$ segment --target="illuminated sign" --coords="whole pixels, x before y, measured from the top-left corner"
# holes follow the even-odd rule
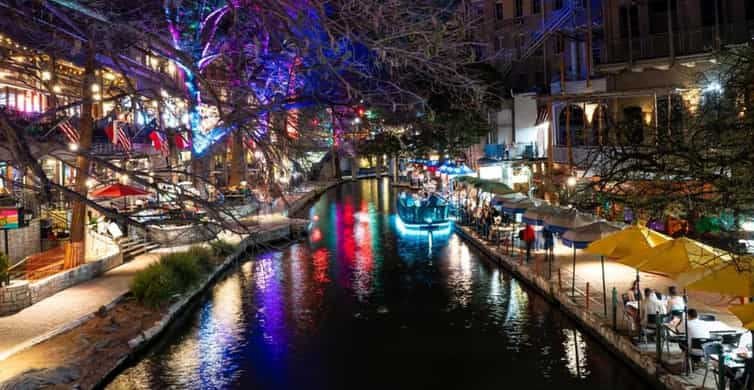
[[[0,208],[0,229],[16,229],[22,226],[23,220],[23,214],[21,209],[15,208]]]

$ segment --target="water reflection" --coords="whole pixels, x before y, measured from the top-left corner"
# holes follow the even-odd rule
[[[338,389],[371,387],[396,388],[508,388],[524,382],[533,388],[602,388],[629,389],[645,387],[632,373],[577,330],[562,314],[508,275],[479,257],[478,253],[457,236],[449,232],[421,233],[400,231],[392,211],[393,192],[387,181],[372,180],[349,183],[327,194],[310,210],[311,232],[308,240],[244,263],[214,287],[210,298],[202,304],[184,330],[177,332],[113,381],[109,387],[116,389],[179,388]]]

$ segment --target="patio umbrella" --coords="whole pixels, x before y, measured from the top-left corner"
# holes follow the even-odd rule
[[[503,195],[517,192],[512,189],[503,183],[490,181],[486,180],[482,180],[481,182],[475,185],[484,191],[487,192],[498,195]]]
[[[102,188],[91,192],[90,195],[97,198],[117,198],[129,196],[140,196],[149,195],[150,193],[141,189],[123,184],[119,183],[115,183]]]
[[[112,199],[121,198],[126,198],[130,196],[142,196],[149,195],[150,193],[141,189],[120,183],[115,183],[91,192],[90,195],[95,198],[108,198]],[[126,207],[126,200],[124,199],[123,206]]]
[[[523,222],[532,225],[543,226],[545,218],[558,212],[559,209],[552,206],[548,204],[542,204],[536,207],[527,209],[524,213],[522,218]]]
[[[671,239],[670,237],[652,230],[643,225],[632,225],[627,228],[591,243],[586,248],[584,252],[612,258],[624,258],[638,252],[651,248]],[[639,289],[639,271],[637,268],[636,273],[637,289]],[[639,290],[636,294],[640,294]]]
[[[584,226],[594,222],[594,218],[581,213],[574,209],[560,209],[559,211],[544,218],[544,226],[549,230],[555,233],[559,233],[561,234],[568,230]]]
[[[672,238],[647,228],[646,226],[636,225],[632,225],[620,231],[589,244],[585,250],[588,253],[605,256],[611,258],[624,258],[633,254],[658,245]]]
[[[561,238],[564,244],[573,248],[573,268],[574,270],[572,284],[572,296],[575,292],[575,278],[576,256],[576,248],[583,249],[587,247],[589,243],[593,242],[606,237],[616,232],[620,231],[620,228],[603,221],[599,221],[591,224],[566,231]],[[602,273],[603,301],[604,313],[607,317],[606,286],[605,279],[604,256],[600,256]]]
[[[744,328],[750,330],[754,330],[754,303],[747,303],[749,304],[735,305],[729,306],[728,308],[742,323]]]
[[[677,274],[701,267],[710,267],[732,259],[730,255],[725,252],[694,240],[683,237],[677,239],[666,241],[656,246],[637,252],[630,256],[620,259],[619,262],[633,267],[639,270],[672,274]]]
[[[511,215],[524,213],[527,209],[536,207],[535,202],[527,198],[516,201],[507,201],[503,202],[502,207],[502,211]]]
[[[735,296],[739,296],[750,297],[754,296],[754,259],[750,256],[746,256],[741,258],[721,263],[711,267],[704,267],[695,269],[676,275],[674,279],[681,285],[690,290],[711,292]]]

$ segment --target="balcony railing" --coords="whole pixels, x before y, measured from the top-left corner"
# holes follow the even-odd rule
[[[670,42],[668,32],[638,37],[632,37],[630,41],[631,50],[629,52],[629,39],[625,38],[608,41],[608,52],[607,63],[626,62],[630,59],[637,60],[670,57]],[[698,28],[675,31],[673,35],[674,55],[679,56],[703,53],[712,51],[716,48],[715,26],[707,26]],[[737,44],[748,42],[752,37],[752,25],[742,24],[720,25],[720,40],[722,45]]]

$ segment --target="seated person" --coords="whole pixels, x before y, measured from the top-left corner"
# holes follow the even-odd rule
[[[688,322],[689,337],[692,339],[710,339],[710,327],[708,321],[703,321],[698,318],[698,312],[694,309],[688,309],[688,317],[687,324]],[[686,329],[686,321],[680,321],[678,328],[680,332],[685,333]]]
[[[665,306],[661,300],[659,300],[653,290],[649,288],[645,288],[644,292],[645,296],[642,307],[643,310],[642,317],[643,324],[652,326],[656,324],[650,323],[648,318],[651,314],[652,316],[659,315],[660,319],[666,314],[666,310]]]

